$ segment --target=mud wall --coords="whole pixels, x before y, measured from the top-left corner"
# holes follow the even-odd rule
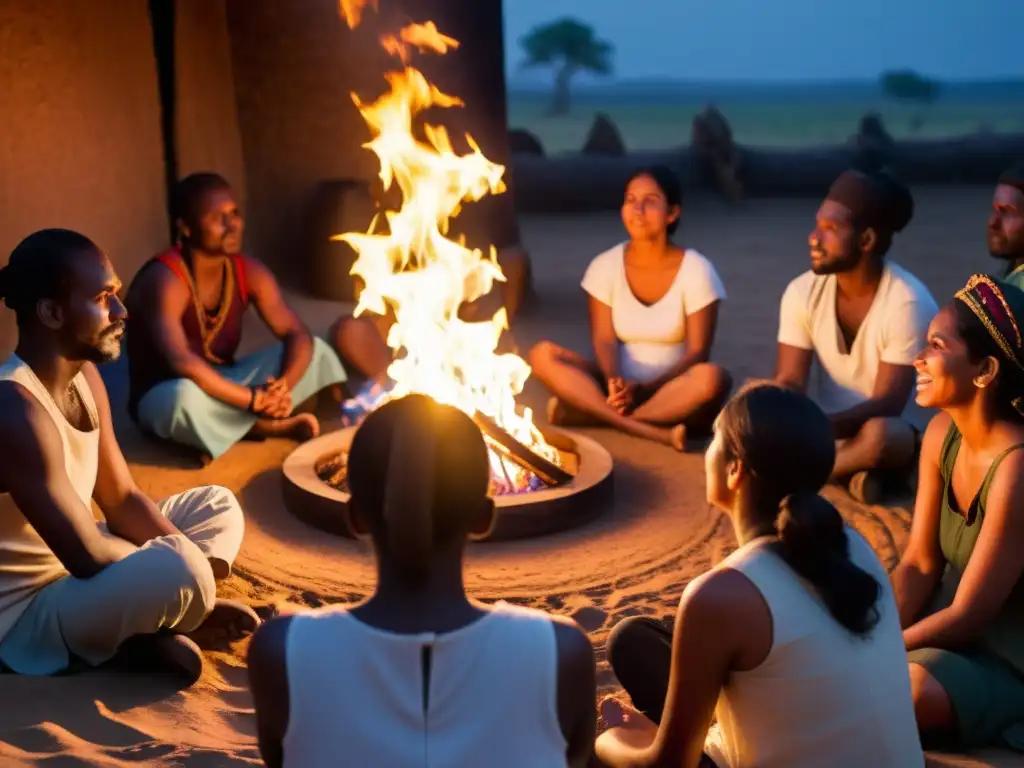
[[[159,104],[152,36],[146,0],[62,0],[58,2],[34,2],[30,0],[0,0],[0,93],[3,139],[0,143],[0,263],[5,263],[10,251],[26,235],[43,227],[67,227],[89,235],[106,251],[125,280],[166,240],[165,192]],[[7,353],[16,339],[12,312],[0,308],[0,352]]]
[[[434,20],[441,30],[464,42],[462,48],[444,57],[418,56],[414,62],[443,89],[465,97],[471,109],[461,116],[432,114],[432,121],[448,124],[457,135],[469,128],[487,155],[500,163],[508,159],[502,43],[502,9],[500,0],[455,4],[441,0],[408,0],[385,3],[388,15],[382,18],[370,11],[357,31],[350,31],[339,16],[337,0],[304,0],[301,4],[274,0],[227,0],[233,69],[249,197],[248,239],[260,256],[277,269],[285,281],[302,277],[306,216],[320,181],[347,178],[374,180],[379,169],[375,155],[359,146],[371,138],[349,95],[354,91],[369,102],[386,89],[383,73],[396,65],[377,44],[380,31],[397,29],[411,20]],[[484,214],[501,224],[488,227],[490,238],[497,240],[517,237],[511,198]]]
[[[246,178],[236,100],[226,3],[221,0],[175,0],[175,136],[178,177],[201,171],[212,171],[220,174],[231,182],[244,207],[246,200]]]

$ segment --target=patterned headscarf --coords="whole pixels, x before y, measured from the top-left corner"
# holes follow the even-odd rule
[[[974,274],[962,289],[955,294],[955,298],[965,304],[978,318],[1003,354],[1004,362],[1015,367],[1019,374],[1024,374],[1024,339],[1021,332],[1021,322],[1024,318],[1024,292],[1012,285],[1006,284],[987,274]],[[1024,415],[1024,392],[1014,398],[1011,403],[1018,412]]]

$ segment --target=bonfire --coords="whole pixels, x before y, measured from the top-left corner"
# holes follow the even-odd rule
[[[547,442],[534,424],[530,410],[517,408],[516,400],[531,372],[520,356],[496,351],[508,320],[503,307],[488,322],[464,322],[457,316],[461,305],[486,295],[503,277],[493,245],[486,253],[448,236],[450,222],[465,204],[505,191],[503,166],[487,159],[470,135],[465,136],[470,152],[458,155],[444,126],[426,124],[417,117],[428,108],[456,108],[464,106],[459,98],[443,93],[409,63],[414,53],[444,54],[460,45],[428,21],[380,38],[381,46],[402,65],[384,76],[389,90],[368,104],[355,93],[351,95],[373,138],[363,146],[377,154],[384,191],[397,186],[401,193],[401,208],[384,212],[386,234],[382,234],[376,217],[366,233],[343,233],[334,238],[347,242],[358,255],[350,272],[364,283],[354,314],[392,312],[395,319],[386,342],[396,355],[388,370],[389,386],[361,405],[362,409],[378,407],[389,399],[419,392],[464,411],[478,422],[491,450],[492,487],[497,494],[530,491],[561,477],[562,454]],[[351,29],[357,27],[366,8],[377,6],[370,0],[341,0],[341,14]]]

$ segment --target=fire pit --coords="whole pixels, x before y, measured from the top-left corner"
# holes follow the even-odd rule
[[[539,489],[494,494],[497,515],[496,524],[488,540],[497,541],[540,536],[578,526],[596,517],[604,508],[611,495],[612,485],[612,460],[610,454],[594,440],[575,432],[542,430],[547,443],[559,451],[565,476],[552,484],[544,482]],[[321,436],[298,447],[283,464],[285,504],[291,513],[308,524],[331,534],[352,537],[345,512],[350,498],[345,480],[345,460],[356,428],[345,428]]]

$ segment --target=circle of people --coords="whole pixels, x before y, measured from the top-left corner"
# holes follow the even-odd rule
[[[705,459],[706,499],[730,518],[740,548],[686,587],[673,621],[630,617],[612,629],[606,657],[629,698],[596,701],[595,656],[589,637],[572,620],[501,602],[486,605],[467,596],[462,577],[466,542],[487,534],[495,518],[482,433],[464,413],[417,394],[394,400],[370,413],[355,434],[349,459],[351,529],[373,543],[378,584],[366,602],[261,620],[250,606],[216,596],[243,543],[244,516],[230,490],[206,485],[154,502],[136,486],[114,434],[110,399],[97,367],[128,351],[129,414],[146,435],[181,446],[205,464],[243,438],[316,436],[320,425],[305,404],[318,395],[384,383],[392,354],[385,342],[389,318],[343,318],[321,339],[312,337],[265,266],[242,251],[243,218],[228,182],[213,173],[195,174],[179,182],[173,202],[178,241],[140,269],[125,297],[111,262],[89,238],[70,230],[42,230],[21,241],[0,273],[0,294],[17,317],[19,344],[0,370],[0,420],[8,445],[0,470],[0,665],[7,674],[57,675],[98,666],[173,673],[189,684],[202,675],[203,649],[251,635],[248,658],[260,749],[267,766],[585,766],[595,757],[607,766],[924,766],[923,748],[1024,747],[1024,563],[1014,543],[1024,520],[1024,168],[1009,169],[997,182],[987,230],[989,253],[1005,262],[998,276],[975,273],[941,309],[921,281],[889,258],[890,246],[914,216],[912,194],[887,172],[850,170],[838,177],[821,204],[809,240],[810,270],[792,280],[782,295],[775,379],[748,383],[733,394],[731,375],[711,358],[724,285],[707,257],[673,244],[683,205],[681,186],[667,168],[639,170],[627,183],[621,213],[628,240],[593,259],[581,282],[589,300],[592,355],[541,342],[528,353],[533,372],[551,391],[547,417],[555,425],[603,424],[683,451],[696,433],[711,436]],[[917,493],[908,545],[892,573],[819,491],[837,481],[868,503],[900,484]],[[278,342],[241,358],[242,316],[251,304]]]

